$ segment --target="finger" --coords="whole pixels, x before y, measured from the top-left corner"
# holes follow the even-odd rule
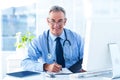
[[[49,64],[47,65],[47,69],[46,70],[50,72],[54,72],[58,71],[58,70],[54,63],[53,64]]]
[[[62,67],[62,66],[56,63],[55,62],[55,66],[61,69]]]
[[[54,68],[53,71],[54,72],[59,72],[59,69],[58,68]]]
[[[55,64],[54,69],[54,70],[58,72],[62,69],[61,65]]]

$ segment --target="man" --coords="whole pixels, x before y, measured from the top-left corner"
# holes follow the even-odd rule
[[[70,71],[75,72],[79,72],[83,69],[82,68],[83,52],[84,45],[83,40],[79,35],[72,31],[64,28],[65,25],[67,20],[65,11],[62,7],[56,6],[54,6],[50,9],[49,14],[49,15],[47,19],[48,27],[49,25],[50,29],[46,31],[44,31],[44,33],[37,38],[31,42],[28,48],[28,54],[26,58],[22,61],[22,66],[25,70],[38,71],[36,72],[45,71],[54,72],[58,72],[63,68],[68,68]],[[59,39],[55,39],[58,37],[59,37]]]

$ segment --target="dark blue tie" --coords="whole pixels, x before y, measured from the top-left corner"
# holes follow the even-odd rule
[[[60,39],[62,38],[58,37],[56,39],[56,51],[55,49],[56,53],[56,62],[61,65],[62,65],[63,69],[65,66],[65,61],[63,55],[63,49],[61,44],[60,41]]]

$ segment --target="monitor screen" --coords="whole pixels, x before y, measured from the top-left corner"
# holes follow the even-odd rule
[[[91,20],[91,27],[87,27],[85,39],[84,57],[83,58],[83,68],[88,71],[99,70],[110,68],[112,68],[111,56],[108,47],[109,49],[108,44],[111,43],[117,43],[120,49],[120,20],[118,18],[108,17],[96,17]]]

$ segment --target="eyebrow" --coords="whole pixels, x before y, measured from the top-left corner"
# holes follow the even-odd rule
[[[59,19],[58,22],[63,20],[65,19]],[[55,19],[50,19],[49,17],[50,20],[55,21]]]

